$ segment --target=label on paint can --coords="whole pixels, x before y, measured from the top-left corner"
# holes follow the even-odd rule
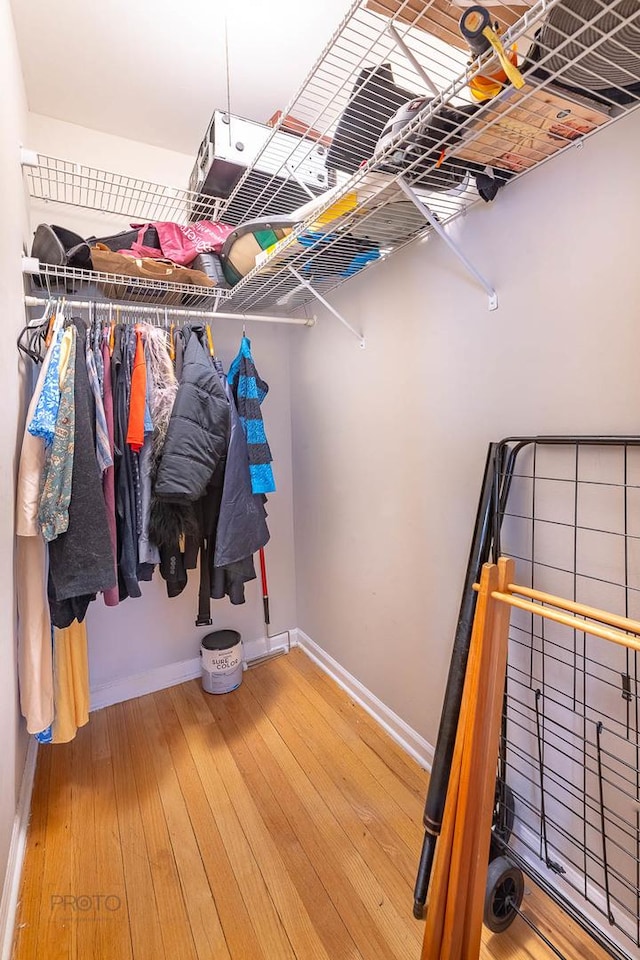
[[[242,659],[242,643],[240,642],[231,648],[219,650],[202,649],[202,656],[203,676],[202,680],[205,691],[212,693],[223,693],[230,692],[241,684],[243,668]]]

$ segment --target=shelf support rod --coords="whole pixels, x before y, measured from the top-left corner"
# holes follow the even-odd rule
[[[489,310],[495,310],[498,306],[498,296],[496,290],[491,284],[476,268],[461,250],[430,210],[426,203],[420,198],[416,192],[401,176],[397,182],[400,187],[409,200],[413,203],[435,231],[460,261],[473,278],[481,285],[488,295],[489,299]]]
[[[414,69],[434,96],[439,96],[441,91],[437,87],[431,79],[399,33],[393,24],[389,23],[387,27],[387,31],[392,37],[396,44],[401,50]]]
[[[293,162],[291,160],[285,163],[285,168],[290,175],[300,187],[312,200],[316,200],[316,195],[309,187],[299,175],[296,167],[293,166]]]
[[[297,280],[301,285],[308,289],[314,298],[319,302],[345,326],[359,341],[360,346],[363,350],[366,345],[364,336],[348,323],[340,313],[317,291],[314,288],[310,282],[291,266],[289,264],[288,268],[290,272]]]
[[[87,309],[91,307],[106,308],[110,306],[121,308],[124,312],[157,317],[160,310],[167,311],[168,315],[174,317],[215,320],[220,319],[228,319],[246,321],[282,323],[287,324],[312,326],[316,323],[314,318],[300,318],[296,317],[264,315],[247,313],[234,313],[223,311],[208,311],[196,309],[179,309],[169,306],[150,306],[135,304],[130,304],[123,301],[77,300],[66,297],[70,308]],[[25,295],[24,302],[26,307],[38,307],[46,305],[54,297],[48,298]]]

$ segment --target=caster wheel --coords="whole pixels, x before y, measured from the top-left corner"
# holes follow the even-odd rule
[[[501,933],[509,927],[517,914],[515,908],[521,905],[524,893],[524,878],[522,872],[504,857],[498,857],[489,864],[484,906],[484,924],[492,933]]]
[[[506,783],[502,782],[496,785],[493,819],[493,836],[505,846],[507,845],[511,836],[513,829],[515,817],[515,802],[512,790]]]

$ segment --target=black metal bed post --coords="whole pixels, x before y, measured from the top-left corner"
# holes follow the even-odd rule
[[[492,518],[495,497],[494,488],[500,467],[496,462],[500,444],[491,443],[488,450],[478,507],[476,522],[464,584],[439,729],[423,818],[425,832],[414,892],[414,916],[419,919],[423,917],[437,840],[441,828],[462,696],[477,594],[472,589],[483,563],[488,559],[492,532]]]

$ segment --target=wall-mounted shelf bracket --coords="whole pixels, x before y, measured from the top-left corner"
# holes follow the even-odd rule
[[[416,192],[403,178],[398,178],[398,184],[410,201],[414,204],[438,235],[455,255],[474,279],[481,285],[488,295],[489,301],[488,307],[490,311],[498,308],[498,296],[496,291],[489,281],[480,273],[445,230],[442,225],[429,209],[427,205]]]
[[[310,293],[354,335],[358,339],[360,347],[364,349],[366,345],[364,336],[360,333],[344,319],[340,313],[314,288],[310,282],[291,266],[287,267],[291,273],[301,285],[308,289]]]
[[[300,176],[292,161],[291,160],[285,163],[285,168],[291,177],[295,180],[298,185],[309,197],[312,201],[316,199],[316,195]]]
[[[22,274],[37,275],[40,271],[40,262],[38,258],[23,255],[21,259]]]
[[[22,167],[39,167],[39,157],[37,151],[31,150],[22,146],[20,148],[20,162]]]
[[[393,22],[390,22],[386,28],[388,33],[393,39],[395,43],[404,54],[418,75],[423,81],[432,94],[436,97],[440,95],[440,91],[417,58],[407,45],[396,28]]]

